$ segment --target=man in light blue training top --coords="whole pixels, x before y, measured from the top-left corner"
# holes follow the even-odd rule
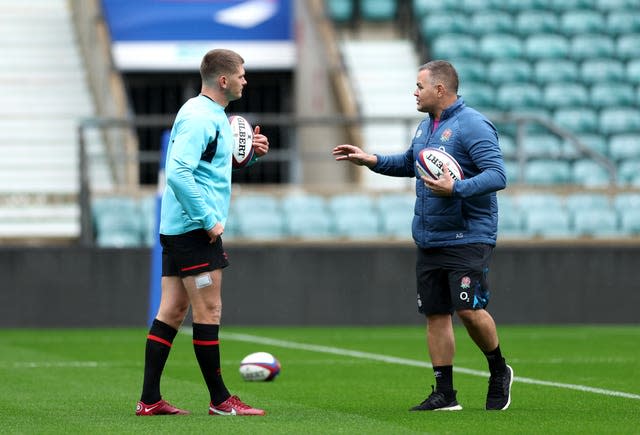
[[[496,243],[498,215],[496,192],[506,187],[505,169],[496,130],[486,117],[466,105],[458,94],[458,74],[449,62],[436,60],[419,67],[415,94],[418,111],[430,114],[419,125],[411,144],[405,153],[385,156],[365,153],[360,148],[347,144],[335,147],[332,154],[339,160],[365,166],[378,173],[391,176],[416,177],[416,200],[412,231],[417,248],[416,276],[417,280],[418,310],[427,317],[427,341],[437,387],[423,402],[413,407],[411,411],[460,410],[453,384],[453,361],[456,346],[451,316],[456,312],[471,338],[487,358],[490,373],[486,410],[505,410],[510,406],[513,371],[502,356],[494,319],[485,309],[489,301],[488,273],[491,254]],[[418,174],[415,165],[418,153],[428,147],[444,150],[454,157],[463,171],[464,179],[453,180],[447,169],[437,181]]]
[[[193,343],[195,354],[210,394],[209,415],[264,415],[265,411],[248,406],[227,390],[220,370],[219,329],[221,314],[221,287],[222,269],[229,264],[221,240],[230,204],[233,138],[232,131],[225,109],[229,102],[239,99],[246,84],[244,62],[241,56],[230,50],[217,49],[208,52],[201,61],[200,71],[202,82],[201,93],[184,104],[178,112],[171,132],[166,159],[166,185],[162,200],[160,227],[160,240],[162,247],[162,292],[160,306],[147,337],[145,353],[144,381],[140,400],[137,404],[136,415],[182,415],[190,412],[175,407],[163,400],[160,391],[160,379],[175,336],[191,305],[193,320]],[[253,144],[256,157],[265,155],[269,148],[269,141],[255,126]]]

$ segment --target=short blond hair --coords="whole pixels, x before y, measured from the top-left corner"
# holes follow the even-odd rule
[[[206,53],[202,60],[200,67],[200,73],[203,83],[210,86],[215,82],[220,75],[229,75],[235,73],[244,63],[244,59],[237,53],[231,50],[225,49],[213,49]]]

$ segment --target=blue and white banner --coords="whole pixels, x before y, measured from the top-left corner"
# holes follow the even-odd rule
[[[291,69],[295,63],[295,36],[293,30],[293,0],[102,0],[104,13],[112,38],[114,59],[121,70],[197,70],[203,55],[209,50],[215,48],[227,48],[238,52],[246,59],[245,69]]]

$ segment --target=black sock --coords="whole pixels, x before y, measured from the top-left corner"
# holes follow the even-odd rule
[[[502,356],[499,344],[493,351],[488,352],[484,352],[488,362],[489,366],[490,373],[493,375],[503,373],[506,369],[506,364],[505,360]]]
[[[172,343],[178,331],[169,325],[158,320],[154,319],[147,337],[145,352],[145,362],[143,388],[140,400],[146,404],[153,404],[161,400],[160,385],[160,381],[163,370],[171,349]]]
[[[214,405],[218,405],[229,398],[230,394],[225,385],[221,374],[220,361],[219,341],[218,337],[219,329],[219,325],[193,323],[193,339],[194,351],[210,394],[211,401]]]
[[[452,365],[446,366],[433,366],[433,369],[436,382],[436,386],[435,390],[439,392],[448,392],[453,391],[453,374]]]

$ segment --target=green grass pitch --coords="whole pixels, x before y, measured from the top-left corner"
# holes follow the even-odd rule
[[[421,327],[222,327],[221,345],[224,378],[230,390],[248,403],[267,410],[267,417],[216,417],[208,415],[208,395],[196,363],[188,330],[177,336],[161,383],[164,398],[177,406],[193,411],[190,416],[135,417],[134,412],[142,381],[143,357],[146,329],[72,329],[38,330],[0,329],[0,432],[8,434],[177,434],[225,433],[252,434],[492,434],[640,434],[640,326],[503,326],[499,329],[503,350],[515,372],[510,409],[502,413],[483,410],[487,384],[486,361],[462,329],[456,328],[457,350],[454,380],[462,412],[408,412],[408,408],[425,399],[433,380]],[[238,373],[239,362],[248,352],[270,351],[282,362],[282,372],[274,382],[243,382]]]

